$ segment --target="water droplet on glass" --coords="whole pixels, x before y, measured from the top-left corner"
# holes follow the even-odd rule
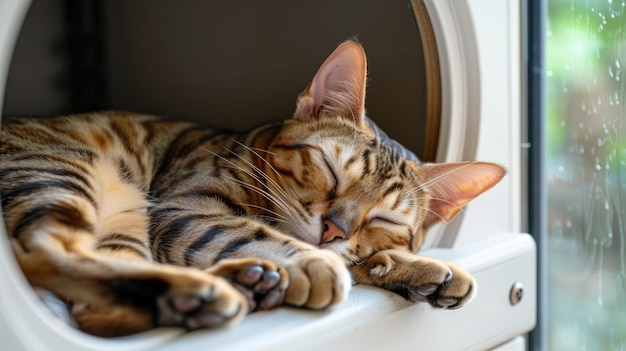
[[[596,164],[595,167],[596,170],[600,171],[602,168],[600,165],[601,164]]]
[[[546,72],[546,76],[548,77],[552,77],[553,75],[553,71],[549,70],[547,71]]]

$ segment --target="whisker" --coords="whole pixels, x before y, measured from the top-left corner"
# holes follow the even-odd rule
[[[278,207],[282,209],[286,213],[292,217],[292,219],[296,219],[291,211],[291,208],[281,201],[281,199],[266,191],[256,186],[247,183],[238,179],[228,176],[224,176],[224,178],[234,182],[242,186],[259,194]]]
[[[238,205],[241,205],[259,209],[270,213],[276,216],[276,217],[280,217],[281,219],[285,220],[289,219],[287,217],[281,214],[266,208],[265,207],[247,203],[238,203]],[[268,217],[271,218],[273,217]]]
[[[288,196],[283,188],[260,169],[247,160],[243,158],[238,154],[234,153],[235,155],[243,160],[256,170],[258,172],[263,175],[264,179],[266,179],[280,191],[281,191],[284,196],[290,200],[291,200]],[[252,148],[233,138],[232,141],[247,149],[256,156],[269,166],[272,171],[281,179],[283,179],[282,175],[275,169],[271,163],[270,163],[263,157]],[[297,193],[293,189],[289,188],[291,192],[296,198],[299,202],[301,199]],[[277,153],[272,153],[268,151],[261,149],[256,149],[270,154],[275,155]],[[231,152],[233,151],[227,150]]]
[[[293,201],[275,181],[267,176],[263,171],[243,157],[229,149],[224,148],[224,150],[231,153],[239,158],[245,162],[257,172],[264,179],[269,181],[274,187],[274,188],[269,187],[263,182],[256,175],[249,171],[238,166],[237,165],[237,169],[240,169],[261,184],[265,185],[265,189],[274,197],[274,200],[279,201],[285,205],[285,207],[290,209],[296,206]],[[278,193],[275,193],[277,189]],[[285,212],[287,212],[284,208]]]
[[[255,186],[234,178],[230,177],[225,177],[245,187],[250,190],[252,190],[261,195],[269,201],[273,203],[284,211],[292,217],[292,219],[297,219],[292,212],[293,210],[283,199],[276,194],[268,192],[269,191],[273,191],[267,187],[267,191]],[[248,170],[240,166],[220,155],[212,151],[207,149],[202,149],[207,152],[222,160],[228,164],[235,169],[243,172],[258,182],[262,184],[264,183],[254,174]]]

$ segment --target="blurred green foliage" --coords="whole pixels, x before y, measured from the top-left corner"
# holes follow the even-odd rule
[[[548,12],[545,53],[546,77],[546,165],[548,184],[548,343],[551,350],[626,350],[626,234],[626,116],[623,104],[626,99],[626,86],[623,81],[626,61],[626,2],[619,0],[548,0]]]

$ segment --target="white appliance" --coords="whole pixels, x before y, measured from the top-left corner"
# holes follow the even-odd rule
[[[432,42],[424,41],[424,47],[435,50],[441,86],[441,126],[437,150],[437,161],[452,161],[472,159],[494,161],[506,166],[509,174],[501,183],[467,207],[461,215],[448,225],[435,228],[436,234],[422,254],[456,262],[474,274],[479,286],[477,297],[470,305],[455,311],[434,310],[423,304],[412,304],[391,293],[366,286],[355,286],[348,301],[337,308],[321,313],[286,308],[252,315],[236,328],[226,330],[198,331],[184,335],[177,329],[161,329],[140,335],[112,340],[96,338],[58,324],[42,309],[18,269],[10,251],[4,227],[0,225],[0,346],[4,350],[162,350],[195,349],[252,350],[367,350],[379,347],[386,349],[462,350],[524,350],[527,346],[523,336],[534,327],[536,320],[536,248],[532,237],[522,233],[523,172],[521,139],[522,129],[521,0],[412,0],[413,9],[431,24],[420,23],[421,31],[430,30]],[[0,0],[0,96],[4,97],[9,65],[17,37],[30,4],[30,0]]]

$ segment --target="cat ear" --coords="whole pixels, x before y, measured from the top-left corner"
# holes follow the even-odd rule
[[[364,113],[366,78],[367,63],[365,53],[361,45],[353,41],[347,41],[339,46],[326,60],[319,69],[312,81],[298,97],[297,106],[294,118],[303,121],[315,120],[327,116],[340,116],[355,120],[358,126],[363,126]]]
[[[504,168],[498,164],[481,162],[462,162],[458,163],[428,164],[419,166],[425,177],[426,186],[430,191],[432,196],[428,213],[424,221],[423,227],[427,229],[439,221],[448,222],[457,214],[461,207],[495,185],[502,179],[506,172]]]

